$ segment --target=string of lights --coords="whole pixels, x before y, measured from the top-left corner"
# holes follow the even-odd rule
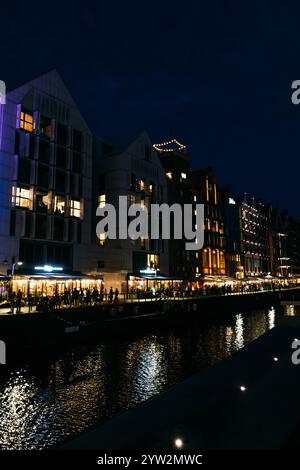
[[[153,148],[160,152],[171,152],[175,150],[185,150],[186,148],[186,146],[178,141],[177,139],[172,139],[172,140],[157,144],[153,144]],[[174,144],[179,148],[164,148],[166,147]]]

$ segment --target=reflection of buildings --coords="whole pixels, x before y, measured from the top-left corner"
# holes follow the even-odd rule
[[[2,106],[0,128],[0,193],[0,269],[3,274],[18,260],[22,260],[24,268],[31,269],[35,266],[48,264],[62,266],[69,271],[87,269],[84,256],[85,248],[90,242],[90,200],[92,165],[92,136],[78,109],[57,72],[53,71],[30,82],[12,91],[7,94],[7,104]]]
[[[192,184],[195,191],[199,196],[199,202],[205,205],[205,225],[204,246],[200,251],[198,260],[200,273],[204,275],[226,275],[225,260],[225,247],[224,224],[222,208],[219,191],[216,183],[216,179],[211,168],[206,169],[192,172]]]
[[[126,196],[127,200],[126,210],[133,204],[140,204],[150,210],[150,203],[161,203],[167,201],[167,187],[163,168],[147,134],[144,132],[135,139],[127,142],[114,142],[95,139],[95,161],[93,205],[93,214],[98,206],[112,203],[117,210],[117,232],[119,229],[118,216],[119,196]],[[126,234],[126,239],[105,239],[104,235],[99,241],[93,229],[93,245],[90,251],[90,271],[95,272],[99,271],[104,274],[107,287],[116,287],[125,292],[127,284],[127,276],[131,274],[143,277],[142,271],[150,271],[155,274],[168,273],[168,243],[163,239],[153,240],[141,237],[136,240],[130,239]],[[94,228],[99,220],[93,222]],[[149,218],[149,228],[151,225],[151,218]]]

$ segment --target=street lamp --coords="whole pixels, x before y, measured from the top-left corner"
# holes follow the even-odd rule
[[[16,264],[18,266],[22,266],[23,264],[23,262],[19,261],[18,262],[14,262],[12,265],[12,270],[11,275],[13,278],[15,269]]]

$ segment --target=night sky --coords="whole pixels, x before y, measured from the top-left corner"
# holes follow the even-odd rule
[[[187,145],[193,168],[213,166],[220,184],[232,183],[237,192],[246,192],[287,209],[300,218],[298,198],[299,176],[300,107],[291,103],[291,82],[300,78],[300,4],[295,2],[252,1],[148,2],[84,2],[80,4],[60,2],[24,3],[22,8],[17,8],[15,2],[1,5],[1,77],[11,89],[54,68],[59,71],[92,130],[99,135],[108,138],[132,137],[145,128],[154,143],[175,137]]]

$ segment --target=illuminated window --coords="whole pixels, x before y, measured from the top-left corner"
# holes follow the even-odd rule
[[[167,178],[172,179],[172,173],[171,172],[167,172],[166,174]]]
[[[70,200],[70,215],[74,217],[78,217],[79,218],[81,214],[80,213],[81,206],[80,201],[74,200]]]
[[[104,246],[105,244],[105,242],[106,238],[105,233],[100,233],[99,236],[99,242],[100,246]]]
[[[99,208],[103,208],[105,206],[106,202],[106,196],[107,195],[103,194],[99,196],[98,200]]]
[[[147,266],[151,267],[149,268],[154,268],[154,269],[158,268],[159,264],[159,256],[155,254],[151,253],[152,254],[147,254]]]
[[[23,188],[19,187],[13,187],[12,192],[12,204],[13,206],[22,207],[26,208],[31,209],[32,205],[32,198],[31,191],[28,189]]]
[[[33,130],[33,116],[27,113],[23,112],[21,112],[20,117],[20,128],[26,130],[24,131],[32,132]]]
[[[60,196],[55,196],[54,199],[54,212],[59,215],[62,214],[60,215],[64,214],[65,208],[65,201],[64,197]]]
[[[187,176],[185,172],[184,174],[182,171],[181,176],[181,178],[184,179],[186,179]]]
[[[206,177],[205,185],[206,191],[206,201],[209,201],[209,186],[208,177]]]
[[[142,178],[140,181],[140,190],[143,191],[145,190],[145,182]]]
[[[149,192],[152,193],[155,191],[155,185],[152,183],[150,183],[149,186]]]

